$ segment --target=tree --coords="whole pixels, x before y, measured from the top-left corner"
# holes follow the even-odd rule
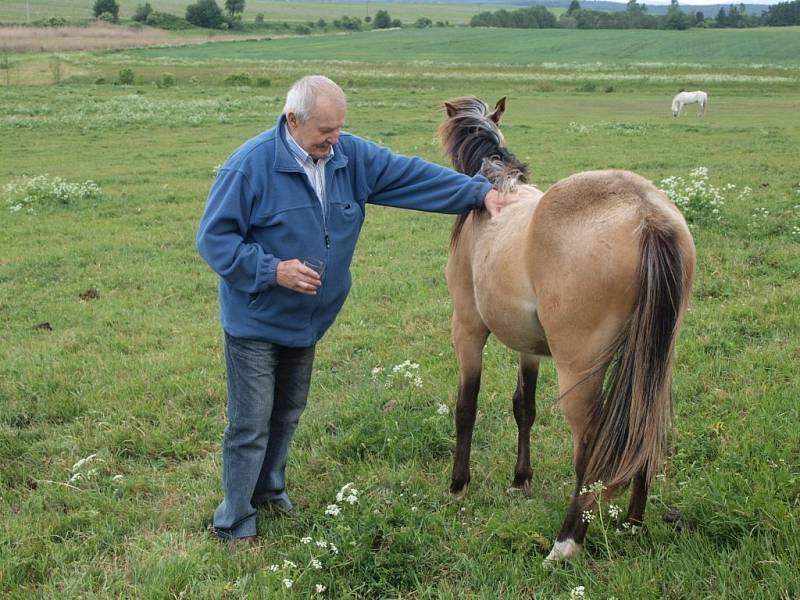
[[[373,24],[373,28],[378,29],[382,29],[391,27],[391,18],[387,10],[378,10],[374,17]]]
[[[225,0],[225,7],[228,12],[229,16],[233,19],[238,14],[244,13],[245,5],[245,0]]]
[[[114,22],[118,21],[119,6],[116,0],[96,0],[94,4],[93,11],[96,18],[105,13],[112,14]]]
[[[224,21],[224,15],[215,0],[199,0],[194,4],[187,6],[186,11],[186,20],[195,26],[209,28],[219,28]]]
[[[576,11],[580,10],[580,5],[578,1],[579,0],[571,0],[571,1],[568,8],[566,12],[568,15]]]
[[[146,3],[138,5],[133,16],[133,20],[142,23],[146,23],[148,17],[153,11],[151,4],[147,1]]]

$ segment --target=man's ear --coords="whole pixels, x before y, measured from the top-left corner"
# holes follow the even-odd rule
[[[505,110],[506,96],[504,96],[498,100],[495,106],[495,110],[488,116],[495,124],[499,124],[503,114],[504,114]]]

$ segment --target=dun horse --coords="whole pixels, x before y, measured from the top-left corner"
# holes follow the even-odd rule
[[[570,559],[579,552],[588,528],[582,514],[595,506],[596,496],[584,488],[600,481],[605,487],[604,498],[618,493],[633,482],[627,521],[642,523],[650,482],[661,466],[671,408],[671,366],[676,338],[690,292],[695,262],[694,243],[683,217],[666,196],[641,176],[622,170],[582,172],[557,182],[545,194],[529,186],[529,199],[509,206],[494,220],[482,209],[458,217],[452,236],[446,278],[453,303],[452,334],[460,368],[456,415],[457,439],[450,491],[457,499],[464,496],[470,477],[470,451],[480,383],[482,350],[490,333],[519,354],[518,380],[512,408],[518,428],[518,447],[513,486],[527,490],[531,479],[530,433],[535,417],[535,392],[540,357],[553,357],[558,375],[560,405],[572,431],[576,484],[562,527],[547,560]],[[456,169],[467,174],[483,173],[499,190],[511,190],[528,184],[527,168],[506,149],[498,124],[506,106],[503,97],[492,112],[478,98],[464,97],[444,102],[448,117],[439,130],[442,145]]]

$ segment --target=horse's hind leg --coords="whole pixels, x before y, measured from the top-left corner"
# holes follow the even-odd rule
[[[456,432],[456,448],[450,488],[450,492],[458,499],[463,498],[470,479],[470,457],[472,437],[477,409],[477,399],[480,387],[482,360],[482,351],[490,331],[481,323],[466,324],[454,315],[452,324],[453,338],[459,365],[459,383],[455,414]]]
[[[546,560],[562,560],[574,558],[580,552],[588,526],[588,521],[584,519],[584,511],[591,507],[589,495],[580,493],[582,489],[594,482],[584,482],[587,455],[587,445],[590,434],[587,428],[593,408],[599,396],[602,383],[602,373],[590,376],[569,373],[566,369],[559,368],[559,377],[560,399],[563,412],[572,432],[576,483],[565,518],[555,543]]]
[[[518,437],[517,460],[514,473],[513,488],[527,490],[532,476],[532,470],[530,464],[530,432],[536,416],[535,398],[539,361],[532,355],[521,354],[519,367],[517,387],[513,397],[513,410],[518,429]]]
[[[645,509],[649,490],[649,485],[644,471],[640,471],[634,477],[631,492],[630,500],[626,522],[632,525],[640,526],[643,522]]]

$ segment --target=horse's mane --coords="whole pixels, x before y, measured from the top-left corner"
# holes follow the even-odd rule
[[[518,183],[529,183],[527,165],[518,160],[505,146],[503,137],[496,123],[492,119],[486,104],[476,97],[458,97],[444,102],[449,117],[439,126],[438,134],[445,153],[451,161],[456,170],[470,176],[481,174],[491,182],[494,188],[500,191],[514,191]],[[472,211],[457,216],[451,235],[451,248],[456,245],[465,221]]]

